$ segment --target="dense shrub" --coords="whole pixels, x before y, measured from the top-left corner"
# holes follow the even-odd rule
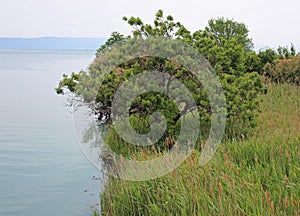
[[[255,119],[259,102],[258,96],[262,93],[263,87],[259,74],[255,71],[256,67],[257,57],[252,50],[253,46],[251,40],[248,36],[249,31],[245,25],[234,21],[222,18],[214,19],[210,20],[206,28],[192,33],[188,30],[179,22],[174,22],[173,17],[169,15],[165,18],[162,11],[160,10],[156,13],[154,24],[146,24],[139,18],[132,17],[123,19],[129,23],[134,29],[132,36],[126,37],[114,32],[108,40],[97,52],[97,57],[88,72],[80,72],[92,83],[94,79],[94,74],[101,74],[101,58],[103,53],[107,54],[113,53],[112,45],[116,42],[123,42],[130,38],[138,38],[159,37],[171,40],[178,40],[183,41],[196,49],[205,57],[206,57],[216,72],[224,90],[227,104],[227,116],[226,137],[245,136],[255,124]],[[72,77],[64,76],[57,89],[57,93],[64,94],[64,88],[72,91],[80,97],[87,103],[91,103],[95,109],[94,111],[102,121],[110,120],[111,114],[111,107],[112,101],[120,83],[126,79],[142,72],[149,71],[154,68],[159,71],[163,71],[172,75],[179,79],[192,93],[197,105],[201,120],[207,128],[202,128],[205,132],[209,131],[211,110],[206,93],[199,81],[195,81],[191,73],[181,66],[165,59],[161,59],[153,57],[140,58],[123,64],[109,74],[98,91],[96,101],[92,101],[82,91],[74,91],[74,86],[79,82],[76,76],[72,83]],[[146,119],[152,112],[157,111],[161,112],[166,115],[169,129],[164,137],[176,137],[175,125],[181,118],[177,119],[178,111],[162,95],[158,94],[154,95],[149,94],[141,97],[137,98],[131,108],[131,114],[137,117]],[[180,113],[184,116],[187,113]]]
[[[288,83],[293,84],[300,85],[300,56],[295,56],[288,59],[279,59],[275,60],[273,64],[269,63],[267,63],[264,67],[264,75],[272,80],[273,82],[278,83]]]

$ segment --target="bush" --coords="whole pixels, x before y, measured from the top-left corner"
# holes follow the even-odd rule
[[[94,76],[101,73],[103,67],[101,59],[105,54],[114,55],[113,45],[117,42],[126,42],[130,37],[135,38],[161,37],[166,39],[183,41],[196,49],[206,57],[216,72],[224,90],[227,103],[227,118],[228,122],[226,130],[226,136],[230,138],[235,137],[240,135],[244,136],[248,134],[255,125],[255,119],[259,102],[258,96],[262,93],[263,88],[261,80],[256,70],[258,58],[252,50],[252,44],[251,40],[248,36],[248,29],[244,24],[222,18],[214,19],[210,20],[208,26],[203,30],[196,31],[192,34],[180,22],[174,22],[172,16],[168,16],[164,19],[163,13],[160,9],[156,14],[154,25],[148,24],[144,24],[140,18],[122,18],[135,29],[132,36],[125,37],[115,32],[112,35],[108,40],[97,52],[97,57],[87,73],[82,71],[80,76],[85,75],[87,83],[83,83],[79,91],[74,90],[74,85],[78,85],[78,79],[72,75],[72,77],[64,76],[57,89],[57,93],[63,94],[65,88],[75,93],[78,97],[82,98],[85,103],[90,104],[101,121],[109,121],[111,117],[111,108],[113,99],[119,85],[125,80],[139,73],[150,71],[154,69],[165,72],[178,78],[191,92],[197,104],[198,110],[201,114],[200,118],[204,125],[210,126],[210,122],[211,108],[205,91],[200,82],[195,80],[191,73],[185,68],[173,62],[155,57],[139,58],[133,60],[122,64],[108,75],[98,90],[96,101],[90,97],[91,92],[84,89],[83,85],[95,82]],[[131,108],[131,115],[146,119],[152,112],[157,111],[161,112],[165,114],[168,122],[168,130],[165,134],[165,138],[168,137],[176,136],[175,126],[180,118],[177,119],[178,112],[170,102],[160,95],[147,95],[137,98]],[[133,127],[139,127],[139,125],[133,125]],[[210,128],[204,128],[205,132]]]
[[[264,66],[264,75],[270,79],[272,81],[276,83],[286,83],[300,85],[300,56],[295,56],[288,59],[278,59],[274,61],[274,64],[268,63]]]

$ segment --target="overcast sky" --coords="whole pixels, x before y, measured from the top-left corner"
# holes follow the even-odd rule
[[[147,22],[152,22],[155,12],[159,9],[163,9],[166,14],[172,14],[176,21],[179,21],[192,31],[204,28],[210,18],[224,17],[228,18],[232,18],[237,21],[244,22],[248,27],[254,43],[267,45],[269,46],[288,45],[292,42],[298,46],[300,43],[300,1],[298,0],[230,0],[209,0],[207,1],[197,0],[128,0],[124,1],[118,0],[18,0],[0,0],[0,37],[39,37],[43,36],[78,37],[108,37],[112,31],[116,30],[127,35],[132,30],[122,19],[123,15],[130,16],[138,16]]]

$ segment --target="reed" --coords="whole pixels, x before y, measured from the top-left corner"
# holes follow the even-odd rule
[[[139,182],[125,181],[109,177],[101,197],[101,211],[103,215],[288,215],[300,215],[300,87],[283,84],[269,86],[267,94],[262,96],[261,111],[259,115],[259,122],[253,136],[249,138],[222,143],[213,159],[204,167],[198,167],[198,160],[200,153],[196,151],[178,168],[164,177],[148,181]],[[147,157],[144,151],[139,157]]]

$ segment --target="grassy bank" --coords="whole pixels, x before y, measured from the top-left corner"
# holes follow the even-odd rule
[[[150,181],[138,182],[123,181],[110,177],[101,196],[102,215],[300,215],[300,86],[278,85],[268,87],[268,94],[263,96],[263,101],[259,118],[259,125],[256,129],[254,136],[246,140],[232,141],[221,145],[212,161],[204,167],[198,167],[199,152],[194,152],[180,167],[164,177]]]

